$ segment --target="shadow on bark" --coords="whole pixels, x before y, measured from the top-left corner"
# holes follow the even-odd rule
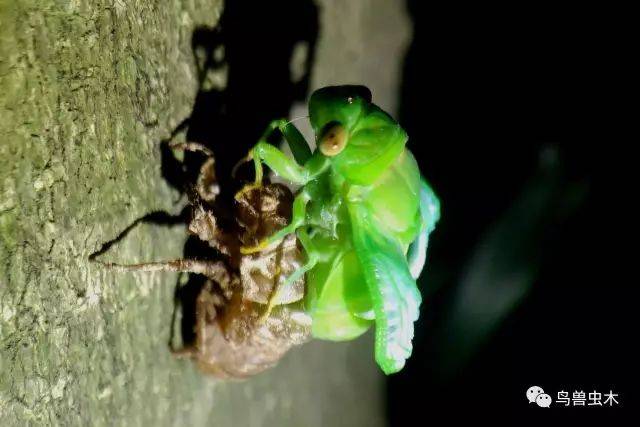
[[[209,208],[214,212],[222,228],[232,228],[233,216],[233,196],[243,183],[242,179],[232,179],[231,172],[234,165],[249,151],[272,120],[287,117],[294,102],[306,100],[318,31],[318,17],[316,7],[312,1],[287,0],[277,8],[267,3],[253,5],[252,13],[247,14],[238,3],[231,2],[227,5],[218,26],[214,28],[202,27],[195,29],[192,38],[192,47],[198,70],[199,88],[190,116],[176,127],[169,138],[160,143],[162,175],[169,185],[194,200],[192,196],[202,166],[207,157],[201,153],[185,152],[183,161],[178,160],[170,146],[177,136],[185,133],[186,141],[198,143],[212,150],[216,158],[215,170],[221,192]],[[206,277],[190,273],[186,284],[176,286],[173,318],[169,340],[170,346],[175,336],[175,319],[178,308],[182,310],[181,332],[183,344],[188,345],[195,341],[196,300],[206,282]],[[140,223],[163,225],[188,224],[193,213],[188,205],[178,216],[172,216],[164,212],[152,212],[135,221],[111,241],[104,244],[99,251],[91,255],[91,260],[105,253]],[[184,246],[184,259],[216,260],[221,258],[211,247],[196,236],[190,236]],[[225,89],[209,88],[211,73],[226,73],[227,83]],[[241,172],[250,173],[249,168],[242,168]],[[252,179],[252,175],[245,175],[244,179]],[[207,204],[203,199],[197,202]]]

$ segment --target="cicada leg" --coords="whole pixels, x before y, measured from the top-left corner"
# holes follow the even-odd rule
[[[292,218],[290,223],[286,226],[267,238],[261,241],[257,245],[250,247],[241,247],[239,251],[243,254],[250,254],[261,251],[284,238],[287,235],[294,232],[305,223],[306,211],[307,204],[311,199],[311,193],[306,189],[304,189],[295,197],[292,208]]]
[[[235,279],[230,275],[229,270],[222,261],[212,261],[188,259],[182,259],[160,262],[154,262],[135,264],[121,264],[99,261],[94,259],[93,262],[100,264],[108,269],[119,272],[133,272],[137,271],[150,272],[186,272],[190,273],[201,274],[220,284],[223,288],[232,286],[230,285]]]
[[[275,170],[279,168],[288,168],[295,167],[300,168],[311,156],[310,148],[301,133],[288,121],[284,119],[272,121],[267,128],[258,142],[243,159],[234,166],[232,173],[234,175],[239,165],[252,160],[254,161],[255,175],[255,179],[253,183],[247,185],[236,195],[236,199],[240,199],[245,193],[262,186],[263,173],[262,160]],[[268,143],[267,140],[276,129],[279,129],[291,149],[297,163],[290,159],[282,152]]]
[[[239,201],[248,193],[255,189],[262,187],[263,173],[263,168],[260,159],[254,156],[254,148],[248,154],[235,165],[232,171],[232,175],[235,175],[236,168],[243,163],[253,160],[254,164],[255,172],[255,179],[253,183],[247,184],[235,195],[235,199]]]
[[[171,143],[169,146],[170,149],[202,153],[206,158],[205,162],[201,166],[196,185],[196,190],[199,197],[208,202],[213,202],[220,192],[220,188],[217,182],[215,170],[215,157],[213,151],[202,144],[195,142],[183,142],[181,143]],[[190,198],[192,198],[191,192],[187,192]]]
[[[280,290],[290,286],[302,277],[317,264],[321,257],[311,241],[311,239],[305,229],[302,228],[297,230],[297,236],[304,249],[307,256],[307,261],[305,264],[290,275],[281,284],[278,279],[269,298],[265,312],[261,316],[259,320],[260,322],[264,322],[269,316],[277,300]]]
[[[169,144],[169,148],[177,150],[189,151],[194,152],[199,152],[204,154],[208,157],[214,157],[214,153],[207,147],[202,144],[194,142],[184,142],[182,143],[173,143]]]
[[[255,169],[255,181],[244,188],[236,195],[236,199],[240,199],[244,193],[262,185],[263,173],[263,162],[279,176],[295,184],[303,185],[314,179],[329,168],[330,164],[329,159],[319,153],[313,155],[303,137],[295,127],[286,121],[279,120],[271,123],[259,141],[250,151],[243,161],[253,160]],[[276,128],[280,129],[284,137],[294,154],[295,160],[289,157],[280,150],[267,142],[267,138]]]
[[[218,313],[216,308],[224,304],[222,298],[214,291],[213,282],[207,279],[206,285],[201,290],[196,298],[195,311],[195,316],[196,322],[195,326],[196,338],[195,342],[186,345],[181,348],[175,348],[170,342],[170,350],[173,356],[177,358],[189,358],[193,357],[204,348],[207,329],[216,319]]]

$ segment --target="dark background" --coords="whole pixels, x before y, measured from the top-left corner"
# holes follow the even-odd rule
[[[634,265],[631,233],[636,227],[626,213],[635,193],[629,190],[631,155],[619,144],[633,140],[619,133],[619,123],[625,121],[621,58],[630,56],[623,43],[629,39],[620,12],[554,5],[506,6],[446,6],[417,0],[406,3],[414,26],[414,37],[404,63],[398,120],[410,135],[409,146],[442,202],[442,216],[430,243],[427,270],[419,282],[425,298],[416,331],[414,354],[402,372],[388,378],[388,416],[390,425],[432,425],[443,414],[449,422],[465,419],[546,423],[550,420],[613,422],[635,411],[630,378],[635,373],[631,353],[636,334],[630,332],[634,302],[629,293],[636,280],[629,267]],[[287,116],[292,102],[304,100],[309,90],[309,73],[297,82],[289,81],[288,63],[295,43],[303,41],[310,45],[310,71],[318,29],[318,11],[311,1],[286,1],[278,8],[254,5],[252,14],[246,14],[239,2],[228,2],[219,28],[198,30],[193,38],[194,50],[204,50],[202,69],[228,66],[228,87],[223,90],[201,90],[188,123],[188,139],[209,144],[217,154],[220,180],[228,178],[231,165],[246,153],[272,118]],[[558,391],[617,392],[618,408],[540,408],[526,401],[525,392],[532,384],[542,387],[555,401]],[[216,47],[225,46],[225,58],[215,59]],[[225,183],[228,199],[236,189]]]
[[[626,271],[632,256],[624,244],[635,225],[627,221],[630,172],[623,166],[627,151],[617,146],[626,138],[617,134],[620,91],[619,55],[624,55],[624,23],[609,11],[541,5],[500,7],[425,6],[423,1],[408,1],[416,32],[405,63],[400,121],[411,136],[409,145],[442,201],[443,215],[429,246],[428,272],[421,285],[428,293],[418,328],[414,353],[406,368],[388,381],[389,418],[392,425],[444,415],[452,420],[485,414],[496,420],[513,414],[515,420],[613,420],[636,409],[631,386],[632,309],[630,290],[636,280]],[[558,391],[617,392],[622,408],[552,408],[548,411],[528,404],[524,393],[530,385],[539,385],[555,399]],[[523,290],[523,297],[493,314],[490,303],[510,286]],[[481,250],[491,255],[478,259],[498,265],[488,272],[472,262]],[[474,324],[494,317],[501,318],[483,332],[474,332]]]

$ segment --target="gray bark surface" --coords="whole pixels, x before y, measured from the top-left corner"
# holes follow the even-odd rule
[[[178,425],[265,426],[383,425],[384,421],[382,378],[373,360],[371,334],[351,343],[311,343],[290,352],[275,369],[244,382],[224,382],[201,375],[190,361],[173,358],[168,349],[177,275],[166,273],[115,274],[90,263],[87,257],[137,219],[156,210],[178,213],[186,201],[162,180],[158,144],[190,113],[197,90],[196,69],[190,43],[195,26],[215,26],[223,9],[220,0],[173,0],[164,2],[0,0],[0,425]],[[320,1],[322,27],[313,85],[361,82],[370,85],[384,106],[394,109],[399,68],[380,77],[372,73],[372,55],[393,55],[401,61],[408,33],[389,28],[386,39],[376,32],[380,15],[374,13],[378,4],[386,17],[407,26],[403,10],[393,2],[369,1],[356,8],[357,21],[340,13],[339,1]],[[125,263],[180,258],[186,235],[185,228],[141,225],[104,255],[110,260]],[[350,39],[347,52],[335,50],[337,33]],[[340,69],[346,70],[341,79],[331,74]]]

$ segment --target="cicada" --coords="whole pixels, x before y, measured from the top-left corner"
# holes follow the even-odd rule
[[[316,138],[316,147],[313,152],[302,135],[288,120],[273,121],[244,160],[254,160],[255,182],[245,186],[236,196],[240,198],[246,192],[262,186],[264,163],[277,175],[300,187],[294,199],[291,222],[254,246],[240,248],[244,254],[259,252],[276,244],[294,232],[305,252],[304,264],[287,278],[271,295],[267,311],[276,304],[283,289],[306,275],[305,308],[312,320],[312,335],[316,338],[336,341],[353,340],[375,324],[375,360],[386,375],[401,370],[411,353],[415,322],[419,316],[421,297],[416,281],[424,266],[429,235],[440,217],[439,200],[420,172],[415,158],[406,147],[408,136],[399,124],[388,114],[371,102],[371,92],[364,86],[333,86],[314,91],[309,102],[309,119]],[[293,159],[266,141],[278,129],[292,150]]]

